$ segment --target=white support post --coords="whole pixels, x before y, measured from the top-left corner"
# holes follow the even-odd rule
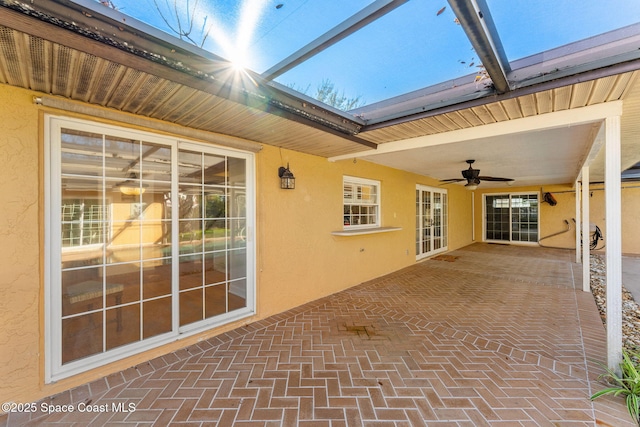
[[[605,195],[606,251],[606,291],[607,361],[608,367],[616,372],[620,371],[619,365],[622,359],[622,276],[621,259],[622,255],[621,248],[621,160],[620,137],[620,116],[606,117],[605,124]]]
[[[582,227],[581,236],[583,272],[583,291],[590,292],[590,247],[589,243],[590,233],[590,186],[589,182],[590,176],[589,166],[585,166],[582,169],[581,177],[582,175],[582,218],[581,223]]]
[[[581,263],[581,240],[580,236],[581,228],[581,212],[580,191],[581,189],[580,182],[576,180],[575,185],[575,239],[576,249],[575,253],[576,259],[575,263]]]

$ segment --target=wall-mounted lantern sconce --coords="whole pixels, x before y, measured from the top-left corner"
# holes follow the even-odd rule
[[[295,177],[289,168],[289,164],[287,164],[287,167],[280,167],[278,171],[278,176],[280,177],[281,187],[283,189],[295,189]]]

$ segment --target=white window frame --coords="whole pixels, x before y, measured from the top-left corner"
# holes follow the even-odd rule
[[[482,207],[482,241],[484,242],[531,246],[538,246],[538,242],[540,238],[540,219],[541,211],[540,206],[541,200],[541,196],[540,192],[534,192],[525,192],[487,193],[483,194]],[[530,196],[534,194],[537,198],[538,204],[537,212],[538,240],[534,242],[528,241],[512,240],[512,211],[513,207],[511,202],[512,198],[519,196]],[[509,196],[509,240],[505,240],[487,239],[486,236],[487,227],[486,218],[486,200],[487,196]]]
[[[363,178],[348,176],[343,176],[343,184],[342,189],[343,199],[342,210],[343,226],[344,230],[349,230],[375,228],[381,227],[381,185],[380,181]],[[353,224],[350,219],[345,218],[346,214],[345,209],[348,205],[368,208],[375,207],[375,219],[373,223],[361,224]],[[353,203],[349,203],[345,193],[345,187],[347,186],[359,187],[366,186],[371,187],[375,189],[376,199],[374,203],[357,203],[357,200],[353,200]]]
[[[45,257],[44,261],[45,331],[45,383],[51,383],[178,340],[254,315],[256,311],[256,275],[255,210],[256,196],[255,153],[189,141],[176,137],[170,137],[143,131],[81,119],[46,114],[44,124],[44,178],[45,206],[44,225],[45,229],[44,244]],[[62,364],[62,325],[61,264],[62,244],[60,210],[62,202],[60,189],[61,167],[59,152],[61,133],[63,127],[118,136],[137,137],[146,141],[160,143],[172,148],[172,159],[177,159],[178,148],[193,149],[244,159],[246,163],[246,250],[247,262],[246,307],[180,327],[179,323],[178,298],[179,288],[177,267],[173,269],[173,299],[172,330],[166,333]],[[172,230],[172,242],[178,242],[178,199],[173,201]],[[172,193],[178,198],[177,161],[172,166]],[[174,250],[172,262],[177,266],[179,250]]]
[[[440,194],[441,198],[441,203],[443,203],[441,210],[441,231],[445,228],[445,232],[440,236],[441,240],[441,247],[437,249],[433,248],[436,238],[431,235],[431,251],[421,252],[416,247],[416,261],[420,260],[448,250],[449,234],[449,197],[447,189],[433,187],[417,184],[416,189],[420,194],[418,203],[423,202],[422,196],[424,192],[429,192],[432,201],[435,197],[435,193]],[[423,234],[426,228],[433,230],[433,224],[426,225],[422,212],[416,212],[416,219],[421,223],[416,229],[416,234],[419,238],[416,243],[421,245]],[[432,205],[431,210],[435,211],[435,206]],[[443,196],[447,202],[442,201]]]

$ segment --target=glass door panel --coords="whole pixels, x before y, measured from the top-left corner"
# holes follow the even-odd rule
[[[246,227],[247,223],[246,188],[246,160],[181,149],[178,154],[180,166],[178,179],[180,191],[179,227],[180,255],[179,260],[180,326],[185,326],[247,306],[247,258]]]
[[[510,241],[509,226],[509,214],[510,204],[508,195],[499,195],[495,196],[491,195],[485,195],[485,239],[488,240]]]
[[[442,246],[442,198],[440,193],[433,193],[433,240],[434,250],[440,249]]]
[[[504,194],[502,195],[485,195],[485,241],[518,242],[538,242],[538,194]]]
[[[416,191],[416,253],[417,259],[432,255],[447,249],[447,196],[446,191],[434,188],[422,186],[418,185]]]
[[[157,316],[172,306],[170,250],[167,246],[168,215],[166,201],[170,191],[171,169],[165,166],[172,161],[170,144],[123,136],[119,129],[95,127],[88,132],[79,125],[77,129],[60,128],[58,192],[61,203],[58,218],[61,231],[60,242],[61,339],[60,362],[65,364],[138,342],[148,337],[171,331],[171,318]]]
[[[50,117],[52,131],[47,142],[51,157],[46,204],[49,211],[51,248],[47,252],[51,271],[45,284],[53,296],[47,307],[52,339],[47,349],[48,381],[54,381],[148,349],[150,345],[173,341],[178,337],[252,314],[254,309],[254,247],[249,232],[254,226],[253,159],[251,155],[107,125]]]
[[[512,240],[522,242],[538,242],[538,204],[537,195],[518,195],[511,198],[511,220]]]

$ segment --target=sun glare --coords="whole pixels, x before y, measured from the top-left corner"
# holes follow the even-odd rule
[[[245,52],[241,51],[237,51],[232,53],[229,57],[233,70],[237,72],[242,72],[248,69],[248,59],[245,55]]]
[[[255,34],[261,18],[267,9],[269,2],[268,0],[243,0],[239,8],[238,20],[235,24],[235,31],[213,17],[222,15],[215,10],[215,2],[210,1],[207,8],[211,10],[207,13],[211,26],[209,37],[219,45],[223,52],[222,56],[229,60],[234,71],[241,72],[251,68],[251,58],[250,49],[251,45],[254,41]]]

